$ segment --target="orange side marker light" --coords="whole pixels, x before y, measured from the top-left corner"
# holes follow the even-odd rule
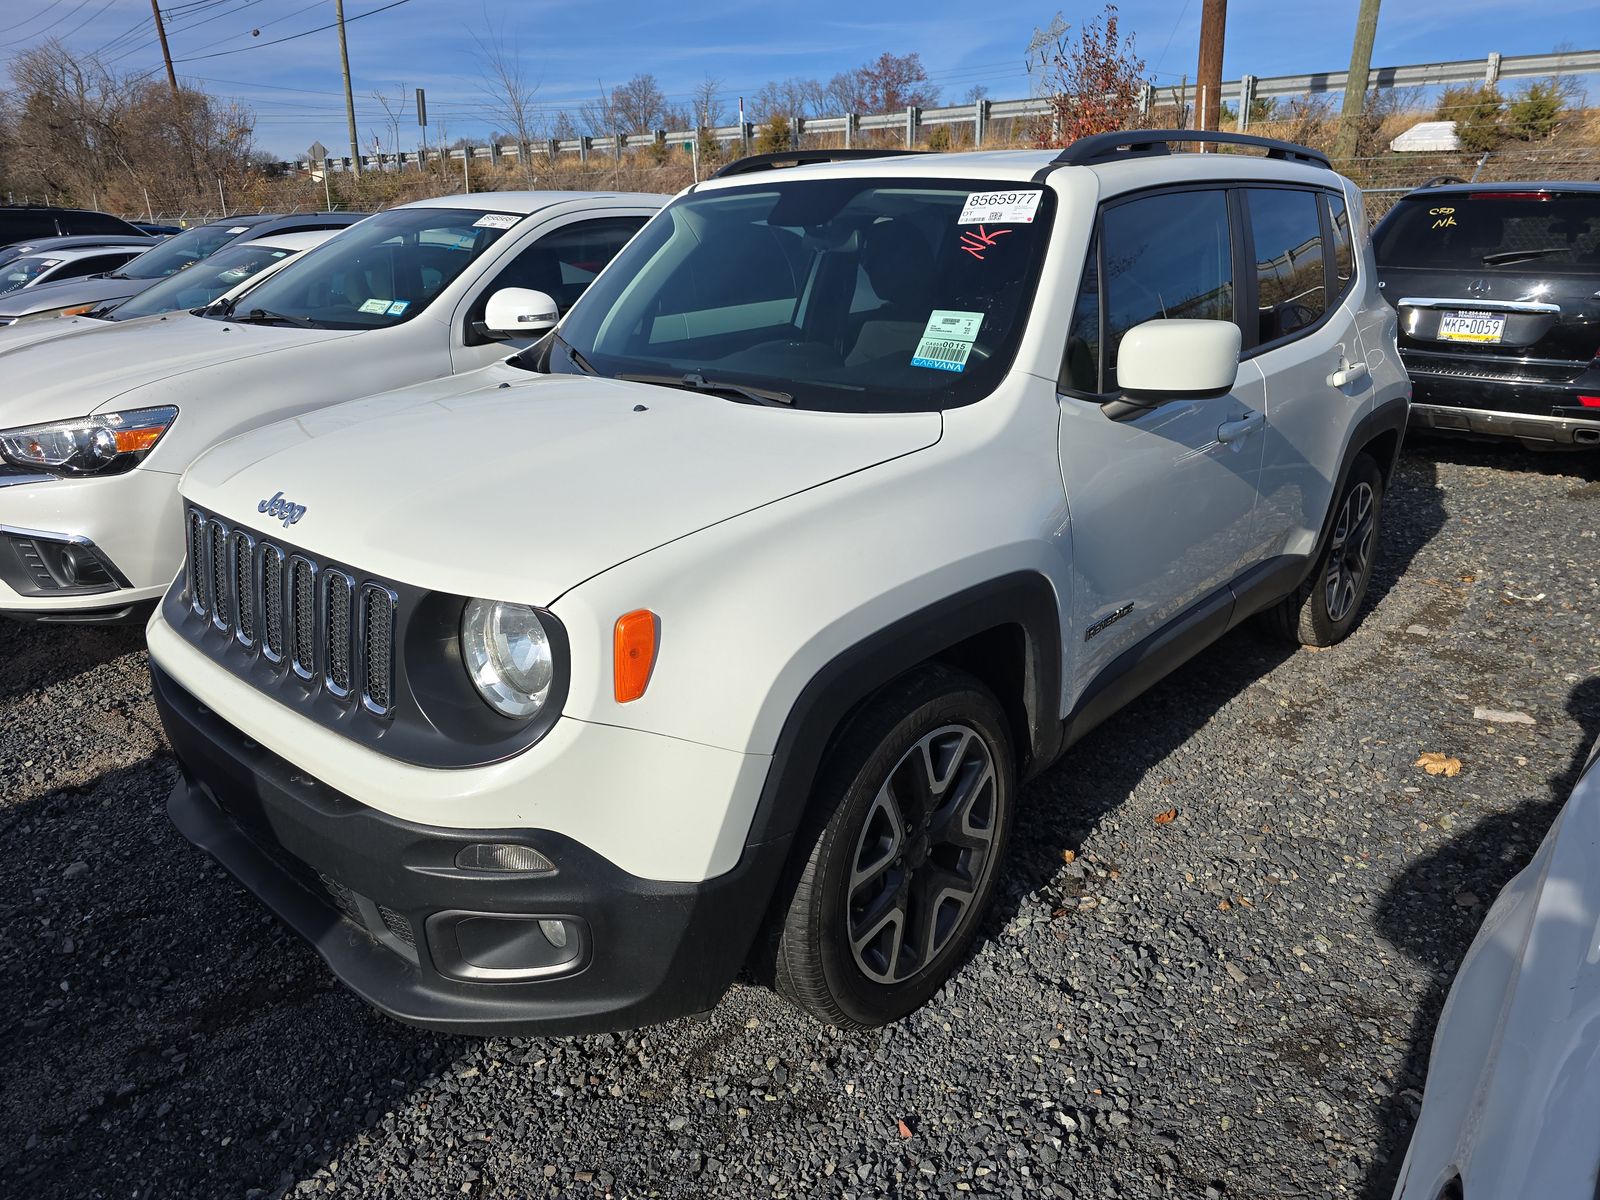
[[[641,698],[649,682],[657,649],[657,616],[649,610],[639,609],[619,617],[614,628],[614,693],[617,703],[627,703]]]

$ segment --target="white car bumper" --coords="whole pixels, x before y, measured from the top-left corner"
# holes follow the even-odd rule
[[[0,556],[0,615],[68,620],[105,616],[160,597],[181,565],[183,544],[177,476],[165,472],[136,469],[112,477],[51,479],[0,486]],[[64,545],[90,547],[110,582],[81,588],[65,586],[36,560]]]

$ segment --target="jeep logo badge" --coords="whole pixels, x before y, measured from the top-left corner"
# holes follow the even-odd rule
[[[297,522],[306,513],[306,506],[289,502],[283,498],[283,494],[280,490],[268,499],[261,501],[258,505],[258,511],[274,518],[281,518],[285,528]]]

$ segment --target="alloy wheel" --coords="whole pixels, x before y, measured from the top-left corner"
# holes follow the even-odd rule
[[[1346,497],[1335,526],[1325,579],[1325,601],[1329,619],[1337,624],[1350,614],[1359,596],[1372,562],[1372,547],[1375,534],[1374,506],[1376,497],[1369,483],[1361,482]]]
[[[927,969],[964,923],[994,864],[993,843],[999,815],[999,785],[992,753],[985,739],[969,726],[952,723],[924,735],[900,758],[875,795],[856,845],[846,897],[847,935],[854,961],[867,977],[880,984],[900,984]]]

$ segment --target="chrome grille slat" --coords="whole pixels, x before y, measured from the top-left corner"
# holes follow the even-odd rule
[[[194,510],[190,510],[187,517],[187,528],[188,538],[186,572],[191,606],[195,612],[204,615],[209,612],[209,602],[205,588],[207,573],[205,569],[205,537],[206,519],[204,515]]]
[[[273,663],[280,662],[284,656],[284,586],[285,555],[282,550],[268,543],[262,547],[261,558],[263,626],[262,633],[262,647],[264,656]]]
[[[242,531],[234,531],[230,542],[231,568],[230,576],[233,592],[231,605],[234,613],[234,632],[241,645],[249,647],[255,645],[257,612],[259,607],[256,584],[255,541],[250,535]]]
[[[397,606],[397,596],[380,585],[369,583],[363,586],[360,613],[360,634],[363,668],[363,704],[377,714],[387,714],[393,705],[394,617]]]
[[[353,583],[348,575],[338,570],[327,570],[323,576],[324,616],[325,678],[328,689],[340,698],[348,696],[352,689],[352,621]]]
[[[357,704],[373,717],[391,717],[395,705],[397,592],[380,582],[365,580],[349,569],[284,549],[196,508],[186,509],[187,548],[184,579],[188,590],[187,602],[201,625],[226,633],[228,650],[284,671],[278,678],[300,679],[311,696],[320,695],[347,705]]]
[[[290,660],[295,670],[304,678],[314,678],[316,672],[317,602],[316,579],[316,566],[307,559],[298,555],[290,559],[287,600],[290,647]]]
[[[231,627],[233,616],[232,596],[228,578],[228,529],[222,522],[214,518],[208,522],[206,537],[208,589],[211,605],[213,624],[224,631]]]

